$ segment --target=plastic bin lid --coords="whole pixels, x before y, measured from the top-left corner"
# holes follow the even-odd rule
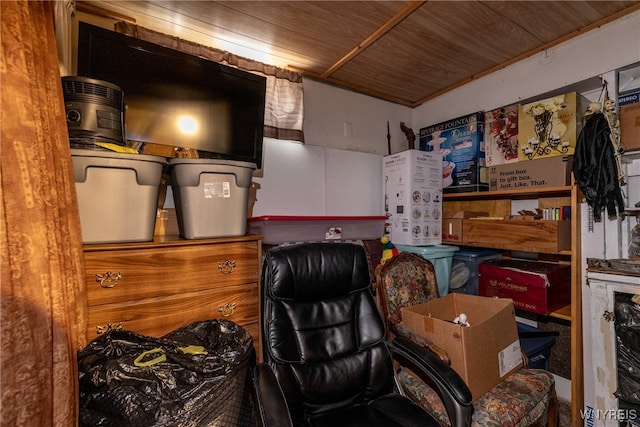
[[[388,218],[385,216],[293,216],[271,215],[267,215],[269,216],[252,217],[248,219],[249,222],[266,221],[321,221],[352,220],[385,220]]]
[[[168,161],[170,165],[185,164],[215,165],[222,165],[240,167],[247,168],[255,170],[257,166],[255,163],[240,161],[218,159],[198,158],[172,158]]]
[[[83,149],[74,148],[70,149],[72,157],[89,157],[111,159],[134,160],[139,161],[143,161],[166,164],[167,162],[166,158],[164,157],[146,154],[123,153],[107,150]]]
[[[496,255],[501,253],[499,252],[487,249],[474,250],[464,249],[459,249],[455,254],[456,256],[473,257],[480,257],[491,256]]]
[[[459,248],[455,246],[445,245],[414,246],[406,245],[395,245],[399,251],[410,252],[414,252],[426,257],[436,258],[451,257]]]

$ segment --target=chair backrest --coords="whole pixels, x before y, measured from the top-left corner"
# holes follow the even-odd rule
[[[402,321],[401,308],[424,303],[439,297],[436,275],[433,264],[428,260],[417,254],[410,252],[400,252],[399,254],[388,260],[377,270],[377,291],[380,292],[381,309],[391,331],[397,333],[396,328]]]
[[[362,403],[393,390],[393,369],[390,355],[385,342],[385,327],[372,294],[369,269],[364,249],[361,245],[346,243],[308,243],[300,245],[278,247],[266,252],[264,259],[262,281],[262,342],[264,359],[272,368],[283,390],[294,424],[322,412]]]

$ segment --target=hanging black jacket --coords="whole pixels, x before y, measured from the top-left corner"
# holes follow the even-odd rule
[[[618,179],[618,170],[613,145],[610,139],[610,127],[603,113],[595,113],[587,119],[579,135],[575,150],[573,164],[573,171],[576,182],[583,193],[589,206],[593,209],[595,221],[600,222],[603,209],[607,209],[608,218],[612,219],[624,210],[624,203]]]

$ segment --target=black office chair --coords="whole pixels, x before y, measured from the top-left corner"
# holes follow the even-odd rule
[[[293,426],[435,426],[440,425],[425,411],[409,399],[396,391],[392,355],[397,355],[433,376],[438,381],[449,386],[457,399],[468,405],[472,397],[459,377],[446,378],[447,369],[439,358],[409,340],[400,338],[387,343],[384,322],[377,308],[371,288],[369,269],[364,248],[360,245],[348,243],[306,243],[301,245],[277,247],[265,253],[262,280],[262,341],[264,360],[272,369],[283,391]]]

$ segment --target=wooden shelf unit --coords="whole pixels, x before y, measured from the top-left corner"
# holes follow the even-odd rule
[[[582,306],[581,285],[582,279],[580,211],[580,192],[576,184],[570,186],[544,187],[529,189],[506,190],[463,193],[448,193],[443,195],[443,212],[468,211],[487,212],[490,217],[504,217],[512,215],[511,204],[512,200],[526,200],[537,199],[539,209],[571,205],[570,238],[570,249],[552,250],[539,253],[540,260],[571,263],[571,304],[550,314],[549,316],[571,322],[571,372],[572,418],[575,424],[580,422],[579,416],[580,410],[584,408],[582,345]],[[491,232],[482,233],[486,241],[476,239],[471,245],[463,243],[457,242],[443,242],[457,245],[486,247],[507,251],[533,252],[522,245],[510,245],[508,239],[503,236],[498,244],[490,239]],[[496,221],[486,220],[486,228],[495,227]],[[479,228],[481,220],[473,224]]]

